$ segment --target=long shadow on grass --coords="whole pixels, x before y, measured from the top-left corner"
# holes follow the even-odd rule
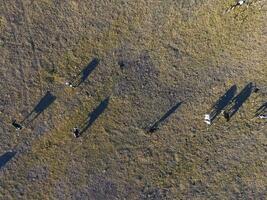
[[[212,123],[216,118],[223,110],[231,101],[234,97],[236,93],[237,89],[237,87],[238,86],[234,85],[226,91],[224,95],[219,98],[216,103],[212,106],[211,111],[208,115],[207,123],[212,124]]]
[[[92,73],[99,63],[100,62],[99,59],[95,58],[88,64],[88,65],[84,67],[80,73],[78,73],[72,82],[73,87],[77,87],[81,85],[89,76]]]
[[[16,152],[8,151],[10,152],[7,152],[1,156],[0,157],[0,169],[6,165],[8,161],[9,162],[16,154]]]
[[[100,103],[88,116],[87,120],[83,123],[81,127],[81,131],[80,134],[83,134],[86,130],[92,126],[92,125],[105,110],[108,106],[109,102],[109,97],[107,97],[107,98],[100,102]]]
[[[246,85],[240,93],[232,100],[231,105],[231,106],[224,111],[224,116],[227,120],[228,121],[233,117],[243,104],[251,95],[255,90],[255,86],[251,81],[250,83]]]
[[[267,110],[267,102],[266,102],[260,106],[257,110],[255,114],[255,117],[265,114]]]
[[[45,110],[56,100],[56,96],[55,96],[50,92],[48,91],[42,98],[39,102],[34,108],[24,119],[21,123],[22,124],[26,123],[26,121],[28,125],[30,123],[39,116]]]
[[[158,120],[154,123],[148,128],[148,132],[152,133],[153,132],[154,132],[159,129],[160,125],[169,118],[171,114],[173,114],[182,103],[183,102],[178,102],[177,104],[172,107]]]

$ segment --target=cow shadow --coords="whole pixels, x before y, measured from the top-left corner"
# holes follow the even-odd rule
[[[49,90],[42,98],[39,102],[29,114],[25,117],[21,123],[21,124],[25,124],[27,121],[27,124],[31,123],[34,120],[56,100],[56,96],[54,96]]]
[[[212,107],[211,110],[212,111],[208,114],[209,116],[209,123],[211,124],[216,118],[225,108],[233,99],[235,95],[237,90],[237,86],[236,85],[232,85],[224,94],[224,95],[219,98]]]
[[[233,117],[240,108],[248,99],[255,90],[256,89],[255,85],[251,82],[250,83],[246,85],[238,95],[232,100],[231,105],[231,106],[224,111],[224,116],[228,122],[232,117]]]
[[[16,154],[16,152],[10,151],[8,152],[7,152],[4,154],[0,156],[0,169],[6,165],[8,161],[9,162]]]
[[[90,128],[93,124],[105,110],[108,107],[109,101],[110,98],[108,96],[107,98],[100,102],[100,104],[90,113],[89,114],[87,120],[82,124],[80,134],[81,135],[89,128]]]
[[[150,126],[149,127],[147,131],[147,132],[152,133],[158,130],[160,125],[170,117],[170,115],[172,115],[182,103],[183,102],[179,102],[177,103],[166,112],[160,119],[155,122]]]
[[[81,85],[90,75],[95,69],[99,63],[100,62],[99,59],[95,58],[88,64],[88,65],[83,68],[81,72],[76,75],[77,79],[76,77],[72,82],[73,87],[77,87]]]

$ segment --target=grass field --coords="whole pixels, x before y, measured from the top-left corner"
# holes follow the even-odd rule
[[[222,13],[235,2],[231,0],[224,1],[214,0],[167,0],[163,1],[149,0],[128,1],[124,0],[80,0],[61,1],[51,0],[13,0],[0,2],[0,66],[0,156],[12,150],[17,154],[0,169],[0,199],[153,199],[265,199],[267,182],[266,149],[267,140],[266,121],[254,117],[256,109],[266,102],[267,90],[267,29],[266,0],[252,1],[250,6],[242,6],[226,14]],[[261,88],[260,92],[251,96],[228,123],[220,116],[211,127],[203,122],[205,114],[221,95],[235,83],[239,91],[250,82],[255,82]],[[11,124],[12,119],[22,120],[48,91],[57,96],[56,101],[30,124],[21,131],[15,131]],[[75,125],[80,125],[95,108],[107,97],[110,97],[108,107],[80,138],[74,138],[70,131]],[[100,62],[88,79],[77,88],[66,87],[65,82],[69,80],[96,57]],[[153,133],[147,133],[146,128],[161,117],[178,102],[183,102],[179,108],[161,125],[159,130]]]

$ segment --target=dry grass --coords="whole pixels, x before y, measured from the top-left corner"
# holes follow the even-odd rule
[[[7,121],[13,116],[22,117],[38,100],[46,90],[52,91],[57,97],[57,101],[39,118],[19,135],[9,136],[1,136],[3,143],[0,148],[3,152],[11,148],[21,151],[1,173],[0,190],[0,198],[9,199],[19,198],[26,199],[125,199],[157,199],[169,199],[246,198],[263,199],[266,182],[265,172],[266,164],[266,133],[264,128],[267,124],[252,117],[256,108],[266,100],[266,94],[253,95],[228,124],[220,117],[213,126],[206,127],[203,121],[203,115],[216,100],[233,84],[237,84],[239,91],[250,81],[255,81],[262,86],[266,85],[267,68],[266,51],[266,15],[261,4],[239,8],[226,15],[221,14],[233,1],[209,1],[197,3],[187,7],[185,2],[141,0],[133,2],[115,1],[70,1],[66,3],[47,0],[0,5],[4,14],[0,19],[0,30],[3,36],[0,52],[3,56],[3,80],[0,84],[6,108],[1,111],[1,119]],[[75,125],[80,124],[95,107],[107,96],[111,96],[109,106],[84,135],[78,139],[73,138],[70,131]],[[86,83],[77,89],[65,88],[64,83],[95,57],[100,58],[100,64],[93,72]],[[147,134],[143,128],[161,116],[178,101],[185,101],[182,105],[161,127],[159,131],[153,134]],[[32,181],[29,180],[29,172],[44,167],[48,172]],[[43,124],[47,129],[41,135],[36,135],[37,124]],[[117,63],[122,60],[126,63],[125,69],[120,69]],[[10,134],[16,134],[6,124],[3,129]],[[27,150],[24,150],[25,140],[29,142]]]

